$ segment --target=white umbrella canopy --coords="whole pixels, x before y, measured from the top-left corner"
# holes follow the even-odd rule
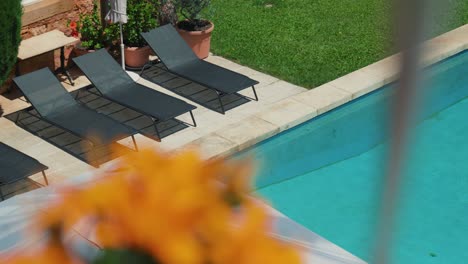
[[[128,17],[126,13],[127,5],[127,0],[109,0],[109,1],[111,8],[109,12],[106,17],[107,20],[109,20],[114,23],[120,22],[121,23],[127,23],[128,19]]]
[[[123,69],[125,69],[125,64],[124,47],[123,40],[122,25],[123,23],[127,23],[128,19],[127,12],[126,14],[127,6],[127,0],[109,0],[109,1],[111,8],[109,12],[106,17],[107,20],[109,20],[113,23],[119,23],[120,27],[121,50],[122,64]]]

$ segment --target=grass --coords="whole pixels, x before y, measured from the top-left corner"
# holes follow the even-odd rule
[[[390,37],[391,29],[391,6],[386,0],[212,0],[213,18],[215,25],[212,41],[212,53],[223,56],[255,69],[307,88],[313,88],[377,61],[393,53],[393,44]],[[460,0],[443,0],[444,6],[451,6],[454,12],[450,13],[446,10],[441,15],[432,17],[433,25],[426,37],[434,36],[468,23],[468,1]]]

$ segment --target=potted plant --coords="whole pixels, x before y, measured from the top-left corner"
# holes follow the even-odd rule
[[[141,36],[141,32],[147,32],[157,26],[157,20],[154,15],[156,11],[155,5],[149,1],[139,0],[128,0],[127,5],[127,10],[128,22],[123,25],[123,35],[125,47],[124,54],[125,52],[125,62],[127,66],[134,68],[139,68],[145,65],[148,61],[150,53],[150,48]]]
[[[103,25],[100,15],[99,9],[97,1],[94,1],[93,6],[93,11],[89,14],[81,14],[80,18],[77,22],[73,21],[69,22],[69,26],[71,30],[71,36],[80,37],[81,42],[75,46],[74,51],[75,55],[78,56],[106,47],[107,49],[112,43],[112,41],[116,39],[116,31],[114,25]]]
[[[163,25],[170,24],[174,25],[178,22],[178,18],[176,10],[175,3],[176,0],[152,0],[154,4],[158,7],[158,11],[157,16],[158,22],[161,26]]]
[[[178,12],[184,19],[178,22],[176,25],[177,30],[182,37],[192,49],[197,56],[201,59],[208,57],[210,48],[211,33],[214,28],[214,24],[209,20],[201,18],[201,13],[210,5],[211,1],[209,0],[176,0],[176,7]]]

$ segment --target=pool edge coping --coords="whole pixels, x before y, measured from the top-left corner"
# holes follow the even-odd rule
[[[205,159],[211,159],[231,156],[236,153],[251,147],[265,140],[323,114],[370,93],[398,79],[399,75],[399,59],[401,55],[397,53],[310,90],[283,99],[273,104],[263,111],[255,114],[244,120],[240,121],[183,145],[177,149],[194,148],[199,150]],[[448,58],[458,53],[468,49],[468,35],[468,23],[462,26],[426,41],[422,45],[423,52],[421,66],[426,67]]]

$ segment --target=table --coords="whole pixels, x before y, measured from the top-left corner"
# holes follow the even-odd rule
[[[28,39],[22,41],[19,48],[18,56],[17,56],[19,60],[26,60],[39,55],[58,49],[60,49],[60,66],[55,72],[55,74],[60,73],[65,74],[72,85],[74,85],[73,79],[65,66],[65,57],[64,50],[65,46],[73,44],[78,40],[73,37],[68,37],[64,35],[65,34],[58,30],[54,30]],[[20,74],[18,66],[16,70],[16,75],[19,76]]]

